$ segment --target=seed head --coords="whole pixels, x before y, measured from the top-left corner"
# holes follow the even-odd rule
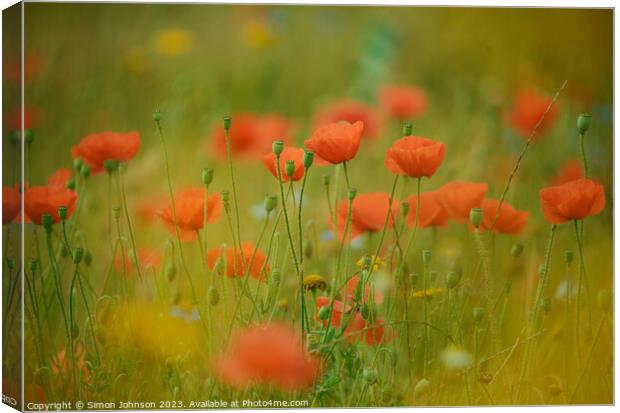
[[[470,211],[470,221],[475,228],[477,229],[481,225],[483,217],[483,212],[481,208],[472,208]]]
[[[85,164],[83,164],[81,168],[81,173],[84,178],[88,178],[90,175],[91,170],[89,165]]]
[[[109,160],[105,160],[103,164],[105,166],[104,167],[108,173],[112,173],[118,169],[119,165],[119,161],[111,159],[107,159]]]
[[[26,144],[30,144],[34,141],[35,137],[35,134],[33,130],[29,129],[25,129],[24,132],[24,141]]]
[[[60,206],[57,211],[59,218],[63,221],[66,219],[67,215],[67,210],[66,206]]]
[[[319,290],[324,291],[327,286],[325,279],[321,275],[315,274],[311,274],[313,275],[308,275],[303,278],[303,285],[305,291],[314,291]]]
[[[83,162],[81,158],[75,158],[73,162],[73,166],[76,172],[80,173],[82,168]]]
[[[281,140],[274,140],[272,144],[272,150],[274,154],[278,157],[283,152],[284,146],[284,142]]]
[[[348,192],[348,199],[349,201],[353,201],[355,198],[357,193],[357,189],[353,188],[350,188]]]
[[[401,208],[402,216],[406,217],[408,214],[410,208],[410,204],[408,202],[404,201],[401,204]]]
[[[50,214],[46,213],[44,214],[43,214],[41,218],[43,227],[44,227],[47,232],[51,232],[52,230],[53,222],[52,217]]]
[[[452,289],[456,288],[456,287],[460,281],[461,275],[460,273],[451,271],[446,274],[446,282],[447,288]]]
[[[378,374],[377,369],[369,367],[367,367],[363,369],[363,378],[365,382],[369,385],[373,385],[377,383],[378,379]]]
[[[580,134],[583,134],[589,129],[591,125],[592,117],[591,115],[587,113],[583,113],[578,116],[577,121],[577,128]]]
[[[232,120],[231,116],[224,116],[223,119],[223,127],[225,131],[226,131],[230,130],[232,122]]]
[[[84,249],[80,247],[77,247],[74,252],[73,259],[74,264],[78,264],[82,261],[84,254]]]
[[[65,186],[67,189],[74,190],[76,185],[75,183],[75,179],[72,177],[66,181]]]
[[[314,159],[314,152],[312,151],[306,150],[304,154],[303,163],[303,164],[306,169],[311,167],[313,163]]]
[[[285,164],[285,171],[286,175],[289,179],[292,178],[295,173],[296,168],[295,163],[293,160],[287,160]]]
[[[422,260],[424,265],[427,266],[430,264],[432,257],[432,251],[430,250],[423,250],[422,253]]]
[[[321,320],[327,320],[329,317],[330,310],[330,306],[324,306],[322,307],[321,307],[318,313],[318,318]]]
[[[201,175],[202,184],[207,186],[210,185],[213,180],[214,174],[214,170],[211,168],[203,168]]]
[[[519,257],[523,251],[524,248],[522,244],[516,243],[512,245],[511,251],[511,255],[516,258],[517,257]]]
[[[570,266],[573,260],[573,252],[569,250],[566,250],[564,253],[564,258],[567,265]]]
[[[161,114],[159,109],[155,109],[152,113],[152,117],[155,122],[159,122],[161,119]]]

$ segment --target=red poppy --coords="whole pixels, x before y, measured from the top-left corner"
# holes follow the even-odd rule
[[[75,210],[77,202],[77,195],[74,191],[61,187],[39,186],[33,186],[26,188],[24,196],[24,209],[31,221],[38,225],[42,225],[42,217],[45,213],[51,215],[53,223],[61,222],[58,214],[58,208],[62,206],[67,207],[67,220]]]
[[[321,109],[316,115],[314,125],[317,128],[326,124],[342,121],[348,122],[352,124],[358,121],[362,122],[364,126],[362,137],[370,139],[376,138],[379,131],[380,124],[379,117],[375,110],[365,103],[353,100],[345,99],[333,103]]]
[[[541,95],[532,90],[522,90],[517,94],[513,108],[508,119],[510,125],[518,134],[524,138],[528,138],[533,131],[542,116],[552,102],[552,98]],[[540,137],[551,125],[557,116],[557,106],[554,104],[549,110],[539,127],[535,137]]]
[[[387,169],[392,172],[401,175],[405,175],[416,178],[423,177],[432,177],[443,161],[445,157],[445,145],[441,143],[423,137],[413,136],[407,136],[398,140],[387,150],[384,163]]]
[[[282,116],[276,113],[264,115],[258,115],[247,113],[238,113],[232,115],[232,122],[229,132],[231,151],[233,156],[258,158],[269,152],[273,141],[277,139],[283,140],[285,144],[289,142],[293,132],[293,124],[288,120]],[[211,134],[211,140],[214,152],[224,160],[227,156],[227,150],[225,132],[220,122],[213,127]]]
[[[343,315],[351,310],[351,306],[345,305],[342,301],[334,300],[333,302],[331,319],[330,321],[330,325],[336,327],[340,327],[342,321]],[[324,307],[329,306],[331,301],[329,297],[325,296],[319,296],[316,300],[317,311]],[[322,325],[327,326],[329,320],[324,320]]]
[[[213,271],[220,256],[225,260],[226,268],[226,275],[231,278],[235,276],[243,277],[243,269],[249,267],[255,247],[253,243],[249,242],[244,242],[241,246],[241,252],[237,249],[228,246],[223,253],[222,248],[218,247],[214,248],[207,253],[207,260],[209,268]],[[269,274],[270,268],[266,261],[266,256],[262,250],[258,249],[254,257],[251,268],[249,268],[249,274],[253,277],[262,281],[266,278],[261,275],[261,270],[265,270]]]
[[[12,109],[6,116],[6,124],[10,129],[17,130],[21,130],[22,124],[22,106]],[[39,118],[38,111],[31,107],[24,106],[23,114],[24,118],[24,129],[35,129]]]
[[[354,302],[355,294],[357,288],[360,281],[360,276],[353,276],[347,280],[345,286],[342,291],[343,300],[348,303],[349,302]],[[363,303],[367,303],[369,299],[371,288],[375,288],[366,283],[362,300]],[[374,302],[379,305],[383,302],[383,294],[375,289],[373,292],[374,298]]]
[[[390,86],[385,86],[380,89],[378,95],[380,104],[389,115],[395,118],[400,119],[412,118],[417,117],[423,113],[427,106],[427,100],[423,91],[413,86],[401,85],[394,85]]]
[[[385,224],[386,217],[389,209],[389,194],[384,192],[374,192],[359,195],[353,200],[352,207],[350,227],[350,240],[364,232],[375,232],[382,231]],[[337,207],[338,219],[337,217],[339,237],[342,237],[347,219],[349,200],[341,200]],[[388,219],[388,228],[393,227],[393,218],[397,213],[399,209],[399,203],[396,199],[392,199],[391,213]],[[333,230],[333,225],[330,220],[330,225]]]
[[[298,332],[283,324],[272,324],[264,327],[260,326],[247,328],[236,333],[226,354],[215,362],[215,368],[217,373],[223,381],[232,386],[239,387],[245,387],[261,384],[271,384],[283,391],[301,390],[312,386],[319,374],[319,364],[318,360],[309,356],[301,344]]]
[[[176,235],[176,231],[173,212],[176,212],[176,223],[178,227],[181,240],[185,242],[191,242],[196,238],[198,230],[202,229],[204,225],[204,218],[205,191],[201,188],[189,188],[174,195],[175,211],[172,210],[172,205],[169,200],[168,205],[158,213],[167,229],[171,234]],[[221,193],[216,193],[208,196],[207,209],[207,225],[216,222],[220,217],[222,209]]]
[[[98,174],[104,170],[104,161],[111,160],[122,162],[126,162],[132,159],[137,153],[140,147],[140,137],[138,133],[134,131],[126,133],[122,133],[105,131],[105,132],[90,134],[83,138],[80,143],[72,148],[72,154],[73,158],[81,158],[91,169],[91,175]]]
[[[21,209],[21,196],[20,192],[15,189],[11,187],[2,187],[2,210],[3,224],[6,224],[12,221],[19,213]]]
[[[161,251],[156,249],[142,248],[138,248],[138,257],[140,265],[142,269],[156,269],[160,266],[162,258]],[[124,250],[125,275],[130,275],[134,265],[133,260],[129,258],[128,250]],[[119,250],[117,252],[115,260],[115,265],[117,272],[121,272],[123,261]]]
[[[360,146],[361,136],[364,129],[364,124],[360,120],[352,124],[344,121],[324,125],[315,130],[312,134],[310,138],[305,140],[305,146],[312,150],[319,157],[332,164],[338,164],[353,159],[356,155]]]
[[[66,380],[69,376],[71,371],[70,361],[72,357],[66,355],[66,350],[61,350],[53,357],[51,367],[53,374],[59,378],[59,382]],[[85,363],[85,356],[86,352],[84,347],[81,344],[77,343],[74,347],[75,366],[84,381],[90,381],[90,372]],[[65,379],[60,378],[61,374]],[[69,357],[69,362],[66,358]]]
[[[583,219],[589,216],[597,215],[604,209],[605,203],[605,198],[603,186],[597,182],[587,179],[579,179],[561,185],[544,188],[540,192],[541,206],[546,220],[552,224],[558,224],[575,219]]]
[[[488,188],[488,184],[484,183],[467,182],[463,181],[452,181],[442,186],[437,192],[440,201],[450,217],[459,222],[468,222],[471,208],[481,207]]]
[[[504,234],[516,234],[522,232],[527,223],[529,213],[525,211],[520,211],[515,209],[506,202],[503,201],[493,229],[494,232]],[[499,200],[493,199],[485,199],[482,204],[483,218],[481,228],[485,230],[490,230],[493,225],[493,221],[499,205]]]
[[[422,228],[429,227],[442,227],[446,225],[449,217],[447,212],[440,201],[438,191],[433,191],[431,192],[424,192],[420,194],[420,211],[418,215],[418,226]],[[414,226],[418,201],[416,194],[410,196],[407,200],[410,206],[408,214],[406,218],[406,224],[411,227]]]
[[[286,174],[286,170],[285,166],[288,161],[294,161],[295,165],[295,171],[292,177],[292,181],[298,181],[303,177],[304,169],[303,161],[305,152],[303,149],[295,147],[285,147],[280,156],[280,171],[283,182],[288,182],[288,177]],[[271,172],[274,177],[278,178],[278,172],[276,166],[276,156],[272,151],[263,156],[263,162],[267,169]]]
[[[550,182],[551,186],[556,186],[561,185],[565,183],[579,179],[584,178],[584,173],[583,169],[582,162],[576,159],[565,162],[558,171],[556,176],[551,179]]]
[[[348,331],[344,331],[346,336],[347,334],[350,341],[357,341],[361,339],[367,344],[371,346],[390,343],[393,335],[390,327],[386,332],[385,321],[381,318],[377,318],[374,325],[369,325],[367,321],[363,319],[360,313],[356,313]]]
[[[60,168],[48,178],[48,187],[57,187],[64,188],[67,182],[72,175],[72,170],[68,168]]]

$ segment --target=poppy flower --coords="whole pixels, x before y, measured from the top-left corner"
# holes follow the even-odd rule
[[[337,300],[333,300],[331,319],[329,322],[331,326],[336,327],[340,327],[342,320],[344,314],[351,311],[352,307],[343,303],[344,302]],[[330,297],[324,296],[319,296],[316,300],[317,311],[324,307],[329,306],[331,301]],[[329,318],[327,320],[323,320],[323,325],[327,326]]]
[[[122,162],[126,162],[132,159],[137,153],[140,147],[140,135],[135,131],[124,133],[105,131],[103,132],[90,134],[83,138],[80,143],[72,148],[72,154],[73,158],[81,158],[91,169],[91,176],[100,173],[104,170],[104,161],[111,160]]]
[[[581,219],[598,214],[604,209],[605,203],[605,198],[603,186],[597,182],[587,179],[579,179],[561,185],[544,188],[540,192],[541,206],[545,217],[548,222],[552,224],[559,224],[570,220]]]
[[[59,377],[59,380],[63,380],[59,375],[65,376],[65,380],[71,374],[70,359],[71,359],[70,355],[66,355],[67,351],[63,349],[54,356],[52,360],[51,368],[54,375]],[[86,352],[84,347],[77,342],[74,348],[75,364],[77,371],[80,372],[82,380],[86,381],[90,381],[90,372],[85,363],[85,356]],[[66,360],[68,356],[70,360]]]
[[[287,119],[276,113],[264,115],[258,115],[247,113],[238,113],[232,115],[232,121],[229,133],[231,153],[234,157],[256,158],[257,159],[270,151],[272,142],[277,139],[283,140],[285,144],[289,142],[293,132],[293,124]],[[226,136],[220,122],[212,128],[211,139],[214,153],[225,160],[227,156]]]
[[[178,227],[181,240],[185,242],[191,242],[196,238],[198,230],[202,229],[204,225],[204,215],[205,193],[203,188],[190,188],[175,194],[174,198],[176,214],[176,223]],[[222,209],[221,193],[216,193],[208,196],[207,205],[207,215],[206,220],[208,224],[216,222],[220,218]],[[174,215],[170,201],[168,201],[168,205],[158,213],[164,224],[171,234],[176,235],[176,231],[174,219]]]
[[[2,187],[2,210],[3,224],[6,224],[12,221],[19,213],[21,209],[21,196],[20,192],[15,189],[11,187]]]
[[[319,157],[332,164],[338,164],[353,159],[357,154],[360,144],[361,138],[364,128],[364,123],[360,121],[355,122],[352,124],[342,120],[341,122],[331,123],[321,126],[313,132],[310,138],[305,140],[305,146],[314,152]]]
[[[373,192],[359,195],[353,200],[352,205],[350,228],[350,238],[352,239],[364,232],[375,232],[382,231],[385,224],[386,217],[389,209],[389,194],[385,192]],[[337,207],[339,236],[342,237],[347,219],[349,200],[342,200]],[[396,199],[392,199],[391,215],[388,219],[388,228],[393,227],[393,218],[397,213],[399,209],[399,203]],[[329,224],[333,227],[331,220]]]
[[[360,281],[360,276],[353,276],[347,280],[346,284],[342,291],[343,300],[346,302],[354,302],[356,290]],[[371,288],[375,288],[366,283],[362,300],[363,303],[367,303],[369,299]],[[373,292],[374,298],[374,302],[379,305],[383,302],[383,294],[375,289]]]
[[[506,202],[502,202],[502,203],[493,231],[502,234],[516,234],[522,232],[528,220],[528,212],[516,210]],[[499,200],[493,199],[485,199],[482,204],[483,218],[481,228],[485,230],[490,230],[493,225],[493,221],[499,205]]]
[[[387,150],[384,163],[387,169],[392,172],[398,174],[416,178],[425,177],[429,178],[433,176],[436,171],[442,163],[445,157],[445,145],[441,143],[423,137],[413,136],[407,136],[398,140]]]
[[[26,188],[24,196],[24,210],[30,220],[38,225],[42,225],[42,217],[45,213],[51,215],[53,223],[61,222],[58,214],[58,208],[62,206],[67,207],[67,220],[75,210],[77,202],[77,195],[74,191],[61,187],[39,186],[33,186]]]
[[[314,125],[317,128],[326,124],[342,121],[348,122],[352,124],[360,120],[364,125],[364,130],[361,137],[371,140],[377,137],[380,125],[379,117],[375,110],[365,103],[354,100],[345,99],[334,102],[320,109],[315,117]]]
[[[245,387],[261,384],[270,384],[283,391],[301,390],[312,386],[319,374],[319,364],[318,360],[309,356],[299,341],[299,333],[284,324],[273,324],[266,326],[257,326],[244,329],[236,333],[226,354],[215,362],[215,370],[222,380],[233,387]]]
[[[285,147],[280,155],[280,171],[282,179],[282,182],[288,182],[288,177],[286,174],[285,168],[287,161],[294,161],[295,165],[295,171],[292,177],[292,181],[298,181],[303,177],[304,169],[303,161],[305,152],[303,149],[295,147]],[[276,155],[272,152],[263,155],[263,163],[269,171],[274,177],[278,178],[278,173],[276,165]]]
[[[442,186],[437,192],[440,201],[450,217],[459,222],[468,222],[471,208],[481,207],[488,188],[488,184],[462,181],[452,181]]]
[[[354,341],[363,340],[367,345],[374,346],[391,342],[392,338],[392,332],[391,328],[386,331],[385,322],[382,318],[375,319],[374,324],[370,325],[366,320],[364,320],[360,313],[356,313],[353,318],[350,328],[345,333],[348,337],[349,341]]]
[[[416,87],[404,85],[392,85],[390,86],[385,86],[379,89],[378,96],[380,104],[389,115],[397,119],[404,119],[417,117],[423,113],[427,106],[427,100],[423,91]]]
[[[160,266],[162,257],[161,251],[156,249],[142,248],[138,248],[138,257],[141,267],[147,269],[156,269]],[[128,275],[131,273],[134,264],[132,258],[130,260],[129,251],[125,249],[124,254],[125,274]],[[119,250],[116,252],[115,265],[117,272],[122,272],[122,267],[123,261]]]
[[[64,188],[67,182],[72,175],[72,170],[68,168],[60,168],[49,177],[47,182],[49,187],[55,187]]]
[[[579,179],[584,178],[584,174],[583,167],[581,161],[573,159],[566,162],[561,166],[556,175],[550,181],[551,186],[556,186],[561,185],[565,183]]]
[[[218,247],[214,248],[207,253],[207,259],[208,265],[211,270],[215,268],[218,258],[222,257],[225,261],[226,265],[226,276],[231,278],[235,276],[243,277],[243,269],[249,267],[255,247],[253,243],[249,242],[243,242],[241,246],[241,251],[232,247],[227,247],[225,251]],[[266,256],[262,250],[258,249],[254,257],[251,268],[249,268],[249,275],[264,282],[264,276],[260,275],[263,268],[269,274],[270,268],[266,261]]]
[[[446,225],[449,217],[447,212],[440,201],[438,191],[432,191],[430,192],[424,192],[420,194],[420,211],[418,215],[418,226],[422,228],[431,227],[442,227]],[[405,222],[408,226],[413,227],[415,223],[416,213],[418,202],[418,197],[414,194],[407,198],[410,208]]]
[[[552,104],[552,98],[539,94],[532,90],[522,90],[517,95],[511,112],[508,116],[508,122],[515,132],[524,138],[528,138],[549,106]],[[540,137],[552,124],[557,116],[558,109],[556,105],[552,105],[539,126],[536,136]]]
[[[15,108],[9,112],[6,116],[7,122],[9,128],[15,130],[21,130],[22,124],[22,106]],[[31,107],[25,106],[23,108],[24,125],[24,129],[35,129],[39,118],[38,111]]]

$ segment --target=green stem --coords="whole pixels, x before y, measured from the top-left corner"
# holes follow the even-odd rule
[[[373,262],[378,257],[380,253],[381,247],[383,243],[386,231],[389,223],[389,219],[392,214],[392,205],[397,184],[399,175],[395,175],[393,182],[392,188],[389,196],[388,203],[388,208],[386,216],[379,241],[377,245],[376,251],[373,258]],[[417,210],[416,213],[417,216]]]
[[[136,267],[137,271],[140,281],[143,280],[140,266],[140,262],[136,245],[133,228],[127,204],[127,201],[125,193],[124,184],[121,171],[121,165],[117,170],[117,174],[119,190],[120,192],[122,205],[130,237],[133,253],[133,260]]]
[[[233,195],[234,209],[235,207],[236,224],[237,238],[239,241],[239,245],[241,242],[240,229],[239,208],[238,203],[236,186],[234,176],[234,171],[232,159],[231,145],[230,141],[229,130],[225,127],[225,136],[228,162],[230,174]],[[240,250],[242,265],[244,268],[244,274],[245,272],[245,260],[244,256],[243,251]]]

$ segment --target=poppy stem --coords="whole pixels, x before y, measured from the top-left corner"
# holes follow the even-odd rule
[[[417,200],[416,211],[415,215],[414,226],[411,232],[401,258],[401,262],[403,266],[406,259],[407,254],[413,242],[418,228],[419,220],[419,213],[421,201],[420,197],[421,189],[421,177],[417,177],[417,185],[416,190]]]
[[[51,237],[52,235],[51,231],[46,231],[46,244],[50,263],[51,271],[53,275],[55,285],[56,293],[59,303],[64,322],[67,340],[70,340],[70,333],[67,316],[64,304],[64,300],[62,292],[62,288],[60,280],[60,275],[58,271],[57,264],[54,256]]]
[[[518,157],[514,167],[508,177],[508,179],[501,196],[493,218],[492,224],[489,231],[493,232],[502,206],[513,179],[518,170],[524,156],[538,130],[542,124],[545,118],[566,86],[568,80],[565,80],[559,89],[557,90],[552,99],[534,127],[527,139],[527,140],[521,152]]]
[[[607,318],[603,317],[600,322],[598,327],[587,357],[583,368],[576,385],[569,400],[569,404],[572,404],[574,400],[578,390],[584,378],[589,364],[594,355],[594,349],[597,342],[600,336],[603,327]]]
[[[381,234],[379,241],[377,245],[376,251],[373,257],[373,261],[376,260],[380,253],[381,249],[389,222],[389,219],[392,214],[392,205],[397,184],[399,175],[395,175],[392,187],[388,201],[388,208],[386,216]]]
[[[117,173],[118,185],[121,198],[121,201],[130,237],[133,253],[133,259],[140,281],[143,282],[138,253],[136,246],[135,238],[127,203],[124,186],[124,182],[121,170],[123,166],[118,166]]]
[[[236,226],[237,238],[241,245],[240,224],[239,213],[239,209],[236,186],[235,182],[231,146],[229,132],[228,128],[224,128],[227,152],[228,163],[229,167],[232,188],[236,222]],[[244,274],[246,270],[245,265],[245,259],[243,251],[240,249],[241,260]]]
[[[583,165],[584,177],[584,178],[588,179],[589,177],[589,171],[587,159],[587,156],[585,148],[585,133],[580,133],[579,135],[580,147],[581,156]]]
[[[209,184],[205,184],[204,197],[204,206],[203,229],[204,236],[203,245],[203,263],[208,271],[208,262],[207,258],[206,251],[208,251],[207,236],[208,236],[207,231],[208,207]]]
[[[474,228],[473,236],[482,264],[485,282],[485,289],[484,296],[485,310],[489,324],[489,330],[491,338],[491,347],[492,351],[499,350],[501,345],[497,328],[497,321],[494,315],[493,294],[493,277],[490,257],[482,239],[479,228]]]
[[[303,306],[303,314],[305,318],[305,322],[309,329],[310,324],[308,318],[308,314],[307,307],[305,301],[305,297],[303,285],[304,271],[304,259],[303,238],[302,215],[302,211],[303,199],[307,178],[309,171],[310,167],[305,167],[301,186],[299,203],[298,216],[299,254],[300,270],[299,282],[300,296],[300,302]],[[294,191],[293,193],[293,199],[294,197]]]
[[[575,236],[579,254],[579,274],[577,286],[576,319],[576,325],[579,326],[580,320],[580,309],[581,301],[582,283],[585,288],[586,301],[587,305],[589,322],[588,323],[590,337],[592,333],[592,312],[589,287],[585,266],[582,241],[580,235],[580,231],[578,220],[574,219]],[[583,220],[582,222],[582,228],[583,226]]]

